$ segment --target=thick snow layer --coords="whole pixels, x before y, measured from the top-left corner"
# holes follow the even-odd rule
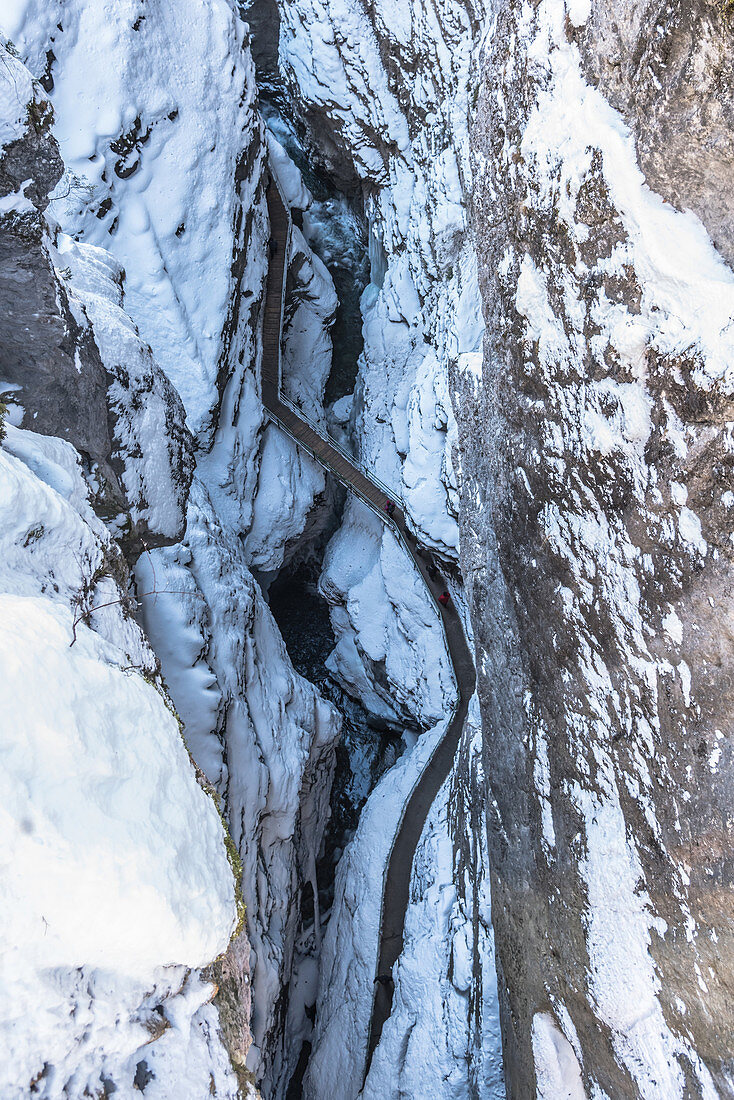
[[[66,278],[71,307],[80,326],[91,321],[93,335],[109,377],[108,403],[114,422],[115,450],[112,457],[123,465],[122,479],[133,523],[168,539],[177,538],[184,525],[186,492],[193,462],[183,428],[184,415],[178,395],[153,358],[150,348],[143,343],[135,326],[122,307],[124,271],[108,251],[92,246],[75,243],[61,233],[53,255],[59,275]]]
[[[457,889],[455,848],[448,817],[454,779],[448,780],[432,809],[416,854],[405,931],[405,946],[396,967],[393,1011],[385,1025],[363,1091],[364,1100],[397,1100],[404,1096],[421,1096],[428,1100],[466,1100],[477,1095],[486,1100],[505,1100],[488,882],[479,865]],[[479,1020],[478,1042],[471,1051],[467,1039],[473,1021]],[[466,837],[472,844],[483,844],[481,836]],[[477,725],[474,729],[478,749],[481,736]],[[481,859],[486,867],[486,845]]]
[[[111,7],[81,0],[7,0],[0,14],[0,28],[10,36],[36,77],[45,70],[47,50],[54,54],[52,99],[56,119],[54,130],[67,168],[49,212],[70,234],[111,250],[127,272],[126,307],[184,401],[192,431],[210,434],[218,401],[217,380],[223,354],[223,329],[230,312],[233,284],[232,265],[239,200],[234,180],[237,166],[256,129],[252,65],[245,50],[245,29],[226,0],[181,5],[170,0],[155,0],[142,10],[137,0],[119,0]]]
[[[42,597],[2,595],[3,630],[0,652],[6,689],[0,704],[5,754],[3,809],[7,831],[2,843],[8,940],[19,949],[18,962],[24,970],[32,956],[36,967],[94,965],[141,977],[157,964],[204,965],[226,944],[233,927],[233,886],[226,861],[221,824],[208,796],[198,787],[174,717],[157,691],[126,663],[126,656],[80,623],[72,648],[72,611]],[[190,850],[190,818],[197,821],[197,845]],[[73,882],[74,906],[69,906],[69,887]]]
[[[404,550],[378,517],[359,501],[350,497],[345,510],[345,523],[329,543],[319,587],[331,605],[337,644],[326,664],[348,691],[362,700],[369,711],[398,722],[406,717],[426,727],[433,724],[452,707],[455,696],[455,682],[437,612],[423,582]]]
[[[145,626],[162,661],[163,673],[184,724],[184,732],[195,757],[226,798],[233,835],[244,861],[243,892],[247,907],[248,932],[254,951],[252,1032],[254,1041],[249,1060],[257,1074],[277,1080],[292,1053],[283,1050],[279,1001],[292,976],[295,941],[299,926],[297,898],[299,883],[311,875],[326,818],[334,745],[341,726],[337,712],[319,696],[315,688],[294,672],[278,629],[250,572],[242,543],[215,515],[206,489],[194,480],[185,544],[144,555],[137,568],[139,588],[164,593],[143,599]]]
[[[313,197],[305,185],[300,171],[291,159],[269,124],[265,132],[270,167],[277,179],[280,188],[288,204],[292,209],[307,210],[313,201]]]
[[[405,946],[396,967],[393,1013],[386,1023],[362,1093],[362,1077],[375,965],[377,926],[383,869],[404,800],[445,727],[443,722],[423,736],[378,785],[367,804],[358,829],[339,866],[334,906],[324,943],[313,1055],[306,1080],[305,1096],[310,1100],[333,1094],[351,1100],[359,1094],[367,1098],[419,1097],[465,1100],[474,1095],[500,1100],[504,1097],[487,878],[480,870],[457,889],[454,841],[447,820],[447,805],[457,777],[450,777],[432,808],[416,853],[405,931]],[[470,1017],[480,1021],[479,1043],[485,1054],[469,1050]],[[475,951],[486,974],[479,981],[473,973]],[[470,727],[479,745],[479,726]]]
[[[291,240],[290,273],[295,286],[287,301],[284,333],[283,384],[285,395],[311,420],[318,420],[322,416],[324,391],[331,367],[333,349],[329,329],[333,321],[338,302],[332,279],[325,265],[311,250],[300,230],[293,225]]]
[[[445,729],[444,722],[422,736],[411,752],[404,754],[373,791],[362,813],[355,837],[345,851],[338,865],[333,908],[323,945],[313,1054],[305,1081],[304,1094],[307,1100],[318,1100],[325,1096],[338,1096],[344,1100],[354,1100],[361,1089],[376,962],[383,872],[403,806],[420,772]]]
[[[4,764],[0,781],[1,876],[3,897],[0,1093],[9,1100],[26,1096],[34,1078],[41,1096],[78,1095],[101,1086],[102,1078],[119,1079],[123,1095],[131,1095],[137,1054],[170,1010],[173,1031],[181,1031],[213,990],[205,986],[197,1004],[171,1002],[191,968],[200,967],[226,948],[236,922],[234,886],[218,812],[197,781],[171,708],[152,680],[155,662],[137,626],[125,614],[115,579],[121,566],[105,529],[91,511],[78,459],[71,445],[10,427],[0,456],[0,598],[4,628],[0,636],[0,730]],[[75,621],[82,609],[89,611],[87,621]]]
[[[557,1025],[549,1013],[536,1013],[533,1019],[532,1030],[532,1040],[537,1092],[537,1100],[586,1100],[579,1063],[571,1044]]]

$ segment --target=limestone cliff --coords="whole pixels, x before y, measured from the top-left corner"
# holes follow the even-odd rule
[[[731,144],[730,25],[717,7],[564,4],[544,1],[538,5],[502,4],[485,49],[472,131],[476,183],[472,201],[487,331],[482,379],[457,381],[455,404],[463,458],[462,571],[468,585],[477,645],[496,933],[508,1091],[513,1097],[572,1095],[663,1097],[733,1096],[731,995],[732,617],[732,354],[734,278],[706,233],[730,256],[731,184],[720,176]]]

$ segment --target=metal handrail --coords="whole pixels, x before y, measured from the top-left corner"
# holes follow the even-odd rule
[[[444,732],[437,740],[423,767],[416,776],[403,803],[383,870],[380,909],[379,929],[383,929],[387,877],[396,843],[403,827],[412,798],[454,722],[463,703],[470,703],[463,696],[458,670],[454,660],[443,616],[429,588],[430,604],[437,617],[454,676],[456,695],[448,714]],[[297,437],[272,409],[266,408],[269,416],[291,438],[369,507],[373,511],[378,513],[382,521],[390,527],[417,569],[427,587],[416,554],[407,539],[404,531],[393,516],[380,510],[355,484],[342,475],[305,442]],[[366,478],[382,490],[386,496],[400,504],[403,517],[405,509],[401,498],[349,453],[290,400],[282,395],[282,345],[279,339],[278,352],[278,401],[288,408],[320,438]],[[282,335],[285,304],[287,265],[291,239],[292,223],[290,209],[277,178],[271,173],[288,219],[288,231],[286,239],[280,314],[280,331]],[[374,998],[367,1038],[367,1052],[363,1082],[369,1070],[374,1004]],[[380,958],[380,939],[378,938],[376,963],[376,973]]]
[[[384,492],[385,497],[400,505],[404,512],[404,503],[401,497],[395,490],[388,486],[371,471],[366,466],[362,460],[349,452],[340,444],[322,427],[305,414],[303,410],[281,392],[279,396],[280,403],[287,406],[319,436],[326,443]]]
[[[282,384],[283,376],[282,363],[283,355],[281,342],[278,351],[278,397],[280,402],[288,407],[316,433],[325,442],[359,470],[384,492],[387,497],[404,508],[403,497],[373,474],[361,460],[350,453],[331,436],[328,432],[309,417],[283,393]],[[288,217],[288,232],[284,247],[286,257],[289,263],[289,257],[292,235],[292,219],[289,205],[276,175],[271,171],[270,176],[274,183]],[[287,270],[285,267],[281,298],[281,332],[283,327],[286,295]],[[279,425],[283,426],[283,422],[279,420]]]

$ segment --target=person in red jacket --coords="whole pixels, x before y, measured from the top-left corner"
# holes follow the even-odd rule
[[[439,603],[444,607],[448,606],[450,599],[449,593],[447,591],[443,591],[441,595],[438,598]]]

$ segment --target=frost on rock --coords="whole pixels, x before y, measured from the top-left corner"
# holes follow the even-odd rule
[[[485,48],[474,129],[474,213],[488,334],[482,370],[456,375],[454,394],[462,457],[462,571],[470,586],[484,728],[497,954],[504,987],[503,1024],[510,1094],[622,1095],[660,1100],[731,1093],[731,1047],[711,1021],[730,1020],[731,936],[724,917],[725,852],[730,848],[732,691],[726,669],[731,661],[731,517],[724,502],[732,468],[734,279],[694,214],[677,210],[649,187],[638,166],[634,135],[600,91],[584,80],[590,45],[609,15],[592,4],[583,57],[576,45],[583,5],[547,1],[503,8]],[[670,58],[667,22],[649,41],[643,73]],[[626,35],[632,6],[612,4]],[[710,59],[721,52],[713,26]],[[632,129],[639,134],[648,124],[637,116]]]
[[[451,374],[475,378],[485,336],[475,251],[468,228],[465,193],[472,178],[468,132],[476,51],[489,12],[482,3],[424,2],[359,4],[351,0],[298,0],[279,4],[281,69],[305,127],[309,149],[348,190],[362,192],[369,229],[371,280],[362,297],[364,348],[351,407],[357,460],[405,503],[406,517],[419,539],[450,570],[459,556],[458,524],[461,478]],[[328,664],[341,683],[387,720],[426,728],[448,712],[454,697],[453,679],[440,630],[421,581],[388,530],[357,502],[350,502],[326,555],[321,588],[330,603],[337,644]],[[324,972],[309,1080],[313,1097],[351,1088],[356,1096],[364,1051],[361,1036],[337,1050],[346,1028],[336,1000],[347,995],[344,1010],[361,1020],[372,994],[368,984],[344,994],[345,977]],[[502,1096],[497,1028],[476,1033],[476,1019],[467,1008],[485,997],[484,1016],[496,1016],[496,992],[491,964],[482,979],[473,972],[467,997],[447,997],[445,1014],[453,1034],[442,1064],[455,1067],[464,1049],[463,1071],[457,1071],[457,1096],[470,1087],[471,1075],[491,1081],[489,1096]],[[364,951],[357,932],[352,945],[343,926],[362,873],[360,865],[370,841],[347,850],[340,869],[343,897],[336,905],[326,942],[338,926],[345,955]],[[487,875],[484,845],[471,855],[471,841],[459,825],[470,798],[479,799],[484,778],[457,787],[456,813],[447,825],[458,860],[474,858],[477,878]],[[426,1049],[418,1039],[404,1062],[386,1032],[374,1060],[386,1067],[380,1085],[391,1095],[390,1072],[415,1085]],[[443,932],[427,922],[421,947],[443,959]],[[406,966],[404,1005],[421,996]],[[466,909],[455,925],[456,936],[472,940]],[[456,771],[466,781],[471,773],[470,756],[462,755]],[[370,842],[380,850],[376,824]],[[447,875],[445,862],[434,881]],[[494,1072],[481,1067],[494,1059]]]
[[[247,930],[254,950],[252,1044],[248,1064],[269,1088],[291,1076],[293,1052],[282,1029],[281,1004],[293,972],[295,941],[300,926],[299,898],[303,883],[313,881],[315,864],[326,820],[335,742],[340,730],[339,715],[292,667],[276,625],[249,570],[241,542],[228,532],[214,513],[206,490],[195,480],[185,543],[147,555],[138,563],[138,583],[147,589],[172,590],[176,595],[155,595],[144,600],[145,624],[187,732],[194,757],[223,796],[244,867],[242,887],[247,910]]]
[[[152,1040],[167,1031],[166,1050],[181,1052],[206,1026],[201,1007],[215,992],[196,972],[226,948],[237,921],[233,878],[227,857],[221,821],[210,796],[200,788],[165,694],[155,683],[157,662],[127,608],[124,596],[124,562],[91,507],[77,454],[68,443],[9,427],[0,458],[0,600],[2,605],[0,726],[4,750],[1,804],[3,906],[0,1092],[10,1100],[36,1093],[49,1097],[84,1094],[115,1085],[119,1095],[133,1099],[135,1076]],[[209,1026],[207,1036],[191,1044],[191,1063],[201,1076],[209,1066],[225,1096],[236,1096],[218,1035]],[[200,1096],[181,1078],[179,1096]]]

